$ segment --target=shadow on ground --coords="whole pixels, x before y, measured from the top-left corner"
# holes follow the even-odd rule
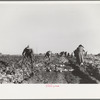
[[[98,82],[96,80],[91,78],[88,74],[81,71],[79,67],[73,64],[74,65],[71,65],[74,70],[72,73],[72,74],[81,78],[80,81],[81,84],[91,84],[89,83],[93,84],[96,84]]]

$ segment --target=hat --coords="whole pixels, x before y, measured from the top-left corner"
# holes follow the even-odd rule
[[[79,47],[83,47],[84,48],[82,45],[79,45]]]

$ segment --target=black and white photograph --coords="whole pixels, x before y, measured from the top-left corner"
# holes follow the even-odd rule
[[[93,2],[82,3],[80,2],[60,2],[40,1],[22,2],[24,1],[18,2],[11,1],[7,2],[0,1],[0,84],[47,84],[46,86],[48,87],[52,86],[48,84],[100,84],[100,44],[99,40],[100,36],[100,2],[93,3]],[[55,87],[59,87],[59,85],[54,85]]]

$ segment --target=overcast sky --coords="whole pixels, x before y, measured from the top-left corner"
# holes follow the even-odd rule
[[[56,52],[65,51],[71,52],[80,44],[81,44],[86,48],[84,49],[90,53],[100,53],[100,6],[100,2],[96,3],[86,2],[88,3],[83,3],[77,2],[79,3],[75,3],[61,2],[63,3],[55,2],[41,2],[37,1],[39,2],[27,2],[29,3],[21,2],[17,3],[13,2],[8,2],[10,3],[4,2],[0,2],[0,52],[6,54],[21,54],[24,48],[28,45],[33,49],[35,53],[43,53],[47,51],[48,50],[52,50],[52,52]]]

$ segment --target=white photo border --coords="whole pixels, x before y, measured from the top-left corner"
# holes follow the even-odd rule
[[[46,87],[46,84],[1,84],[0,87],[0,99],[100,99],[100,85],[98,84],[56,84],[60,86],[58,87]],[[52,1],[48,1],[47,3],[62,3],[67,2],[72,3],[70,2],[76,3],[80,3],[80,1],[59,1],[61,2],[54,1],[56,2]],[[81,1],[81,3],[92,3],[92,4],[96,3],[100,3],[99,1]],[[0,3],[12,3],[12,1],[0,1]],[[32,1],[27,2],[29,1],[20,1],[20,3],[28,3]],[[18,1],[13,1],[16,3],[18,3]],[[34,1],[37,2],[43,2],[41,1]],[[45,0],[44,4],[46,2]]]

